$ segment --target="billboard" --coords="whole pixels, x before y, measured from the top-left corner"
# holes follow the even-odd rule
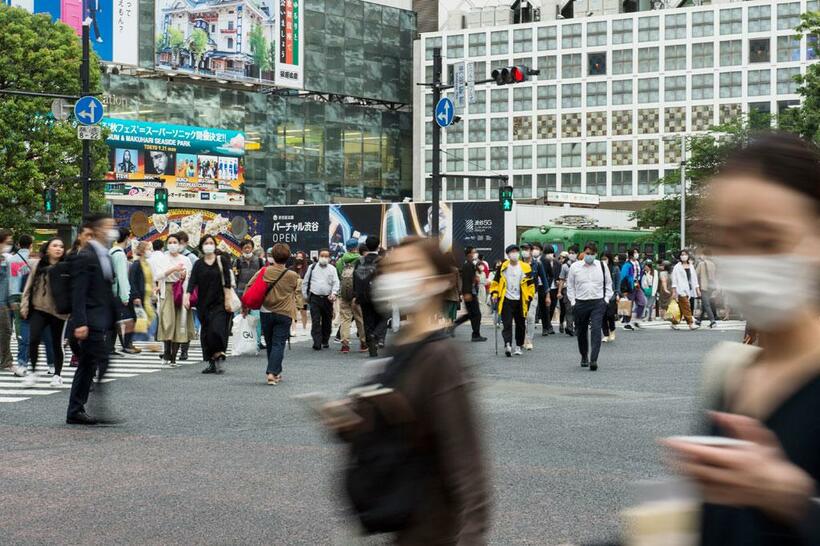
[[[176,0],[155,0],[156,67],[169,70],[230,80],[269,83],[285,87],[301,89],[303,84],[303,68],[304,62],[301,0],[238,0],[230,2],[219,0],[180,1]]]
[[[345,242],[353,237],[363,243],[369,234],[379,236],[383,246],[392,247],[408,236],[430,236],[432,207],[429,202],[414,203],[342,204],[280,207],[270,206],[265,208],[265,223],[262,233],[263,242],[267,247],[273,242],[287,242],[293,250],[313,251],[326,247],[330,249],[332,257],[337,258],[345,252]],[[496,201],[477,201],[473,202],[442,202],[439,215],[442,250],[453,252],[457,259],[461,258],[464,246],[473,246],[489,258],[502,257],[504,253],[505,231],[505,218]]]
[[[2,0],[5,4],[22,8],[32,13],[47,13],[55,20],[59,20],[74,29],[78,36],[82,36],[82,20],[90,18],[90,38],[93,49],[103,61],[126,65],[137,65],[139,60],[138,55],[138,0]]]
[[[140,200],[153,200],[154,188],[161,187],[168,189],[169,202],[173,204],[186,203],[209,204],[244,204],[244,136],[240,131],[174,125],[105,118],[102,123],[110,132],[107,138],[110,162],[105,191],[107,197]]]

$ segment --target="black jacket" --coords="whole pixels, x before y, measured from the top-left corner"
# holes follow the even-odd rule
[[[461,294],[475,294],[476,292],[477,285],[475,281],[476,277],[476,267],[474,263],[470,261],[465,261],[461,269]]]
[[[79,252],[73,260],[72,279],[72,304],[71,323],[73,328],[87,326],[91,331],[106,332],[113,328],[115,316],[115,301],[112,284],[113,274],[112,269],[112,280],[105,279],[102,266],[94,250],[89,246]]]
[[[561,268],[561,264],[559,259],[555,258],[550,262],[546,257],[541,257],[541,264],[545,272],[548,283],[547,290],[549,290],[553,282],[557,282],[560,276]]]
[[[137,260],[130,264],[128,272],[128,278],[130,286],[130,302],[132,303],[137,299],[144,301],[145,299],[145,276],[140,261]]]

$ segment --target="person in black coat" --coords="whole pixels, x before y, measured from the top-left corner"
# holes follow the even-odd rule
[[[92,231],[92,237],[87,245],[79,251],[73,261],[72,278],[72,310],[68,330],[74,338],[79,349],[78,366],[72,383],[66,420],[67,424],[88,425],[113,422],[111,418],[103,413],[95,418],[88,415],[85,406],[88,401],[90,387],[96,372],[100,380],[104,378],[109,362],[109,354],[105,335],[114,330],[115,314],[115,300],[113,290],[114,273],[108,250],[119,234],[113,219],[104,213],[89,216],[84,226]],[[102,398],[102,381],[97,385],[96,396]]]
[[[472,330],[471,340],[475,342],[481,342],[486,341],[486,337],[481,336],[480,328],[481,322],[481,313],[478,300],[478,275],[476,266],[477,260],[477,253],[473,247],[469,246],[465,248],[465,261],[460,270],[461,280],[461,294],[467,314],[461,316],[454,323],[454,327],[458,326],[469,320],[471,322]]]
[[[128,277],[130,288],[129,302],[127,308],[127,316],[136,320],[136,307],[141,307],[145,298],[145,277],[140,260],[136,258],[129,266]],[[131,354],[135,354],[140,352],[133,344],[134,331],[124,334],[124,343],[125,351]],[[140,243],[141,245],[146,243]]]

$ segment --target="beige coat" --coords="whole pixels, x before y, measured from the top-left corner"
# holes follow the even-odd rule
[[[39,266],[44,260],[39,260],[32,268],[32,270],[28,277],[21,299],[21,315],[27,319],[30,315],[32,308],[52,315],[64,320],[68,319],[68,315],[59,314],[56,309],[47,271],[38,281],[38,285],[35,291],[34,283]]]

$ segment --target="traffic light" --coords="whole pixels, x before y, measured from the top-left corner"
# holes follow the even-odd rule
[[[501,206],[501,210],[507,212],[512,211],[513,205],[513,188],[510,186],[503,186],[499,188],[499,202]]]
[[[157,214],[166,214],[168,211],[168,192],[166,188],[156,188],[154,191],[154,212]]]
[[[537,70],[533,70],[525,66],[512,66],[493,70],[491,74],[492,79],[496,81],[497,85],[515,84],[527,81],[529,75],[535,75],[540,72]]]
[[[55,189],[51,188],[44,190],[43,194],[44,206],[44,213],[51,213],[55,212],[57,203],[57,193]]]

